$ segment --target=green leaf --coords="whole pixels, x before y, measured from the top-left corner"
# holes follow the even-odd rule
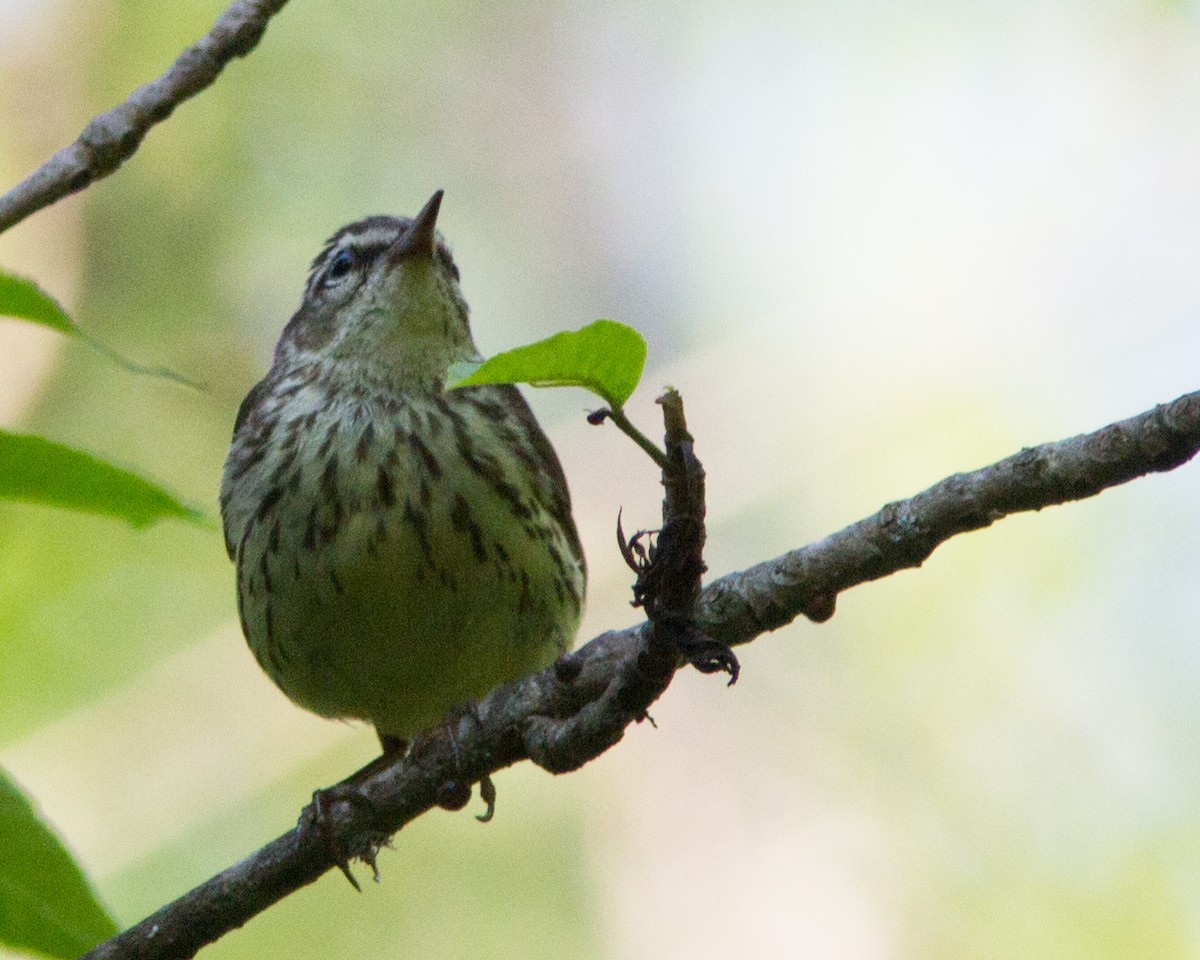
[[[28,798],[4,772],[0,770],[0,885],[0,943],[24,951],[33,950],[53,957],[74,958],[115,934],[119,928],[98,901],[84,873],[51,829],[41,820]]]
[[[82,341],[128,372],[170,380],[195,389],[205,389],[202,385],[167,368],[142,365],[129,359],[89,335],[75,325],[58,302],[31,280],[0,271],[0,317],[7,316],[26,320],[46,326]]]
[[[80,332],[56,300],[46,293],[33,281],[0,271],[0,316],[10,316],[35,322],[72,336],[78,336]]]
[[[620,409],[636,388],[645,365],[646,345],[644,338],[632,328],[611,320],[599,319],[578,331],[560,333],[538,342],[503,352],[483,362],[455,364],[451,367],[449,389],[483,384],[524,382],[536,386],[580,386],[600,396],[614,409]]]
[[[112,516],[125,520],[137,528],[166,517],[174,517],[203,522],[200,512],[187,507],[159,487],[131,472],[100,460],[88,454],[37,436],[16,434],[0,430],[0,499],[31,501],[75,510]]]

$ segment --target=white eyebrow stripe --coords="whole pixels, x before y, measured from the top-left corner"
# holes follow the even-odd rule
[[[401,233],[395,229],[381,226],[372,226],[361,231],[344,234],[334,246],[332,252],[342,248],[361,248],[387,246],[394,242]]]

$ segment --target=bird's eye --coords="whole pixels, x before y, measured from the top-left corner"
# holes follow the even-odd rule
[[[341,279],[352,270],[355,264],[355,256],[349,248],[342,248],[334,255],[327,272],[326,279],[327,283]]]

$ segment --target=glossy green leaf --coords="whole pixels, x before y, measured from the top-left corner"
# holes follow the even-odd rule
[[[187,507],[159,487],[130,471],[107,463],[84,452],[55,443],[38,436],[15,434],[0,430],[0,499],[36,502],[74,510],[113,516],[140,527],[166,517],[176,517],[200,522],[204,519],[199,512]]]
[[[83,872],[51,829],[41,820],[30,801],[4,771],[0,770],[0,887],[0,942],[10,947],[63,958],[75,957],[117,933],[117,926],[98,901]]]
[[[501,353],[479,364],[456,364],[450,371],[450,388],[497,383],[528,383],[534,386],[580,386],[598,395],[615,409],[620,408],[635,390],[645,365],[647,343],[636,330],[611,320],[600,319],[577,331],[560,333],[538,342]]]
[[[77,336],[79,331],[56,300],[45,292],[33,281],[0,271],[0,316],[14,317],[41,324],[68,335]]]

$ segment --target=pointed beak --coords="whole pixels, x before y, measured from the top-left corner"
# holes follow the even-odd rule
[[[420,258],[433,259],[436,247],[436,223],[444,191],[439,189],[433,195],[416,216],[407,232],[400,237],[393,246],[391,252],[393,259],[410,258]]]

